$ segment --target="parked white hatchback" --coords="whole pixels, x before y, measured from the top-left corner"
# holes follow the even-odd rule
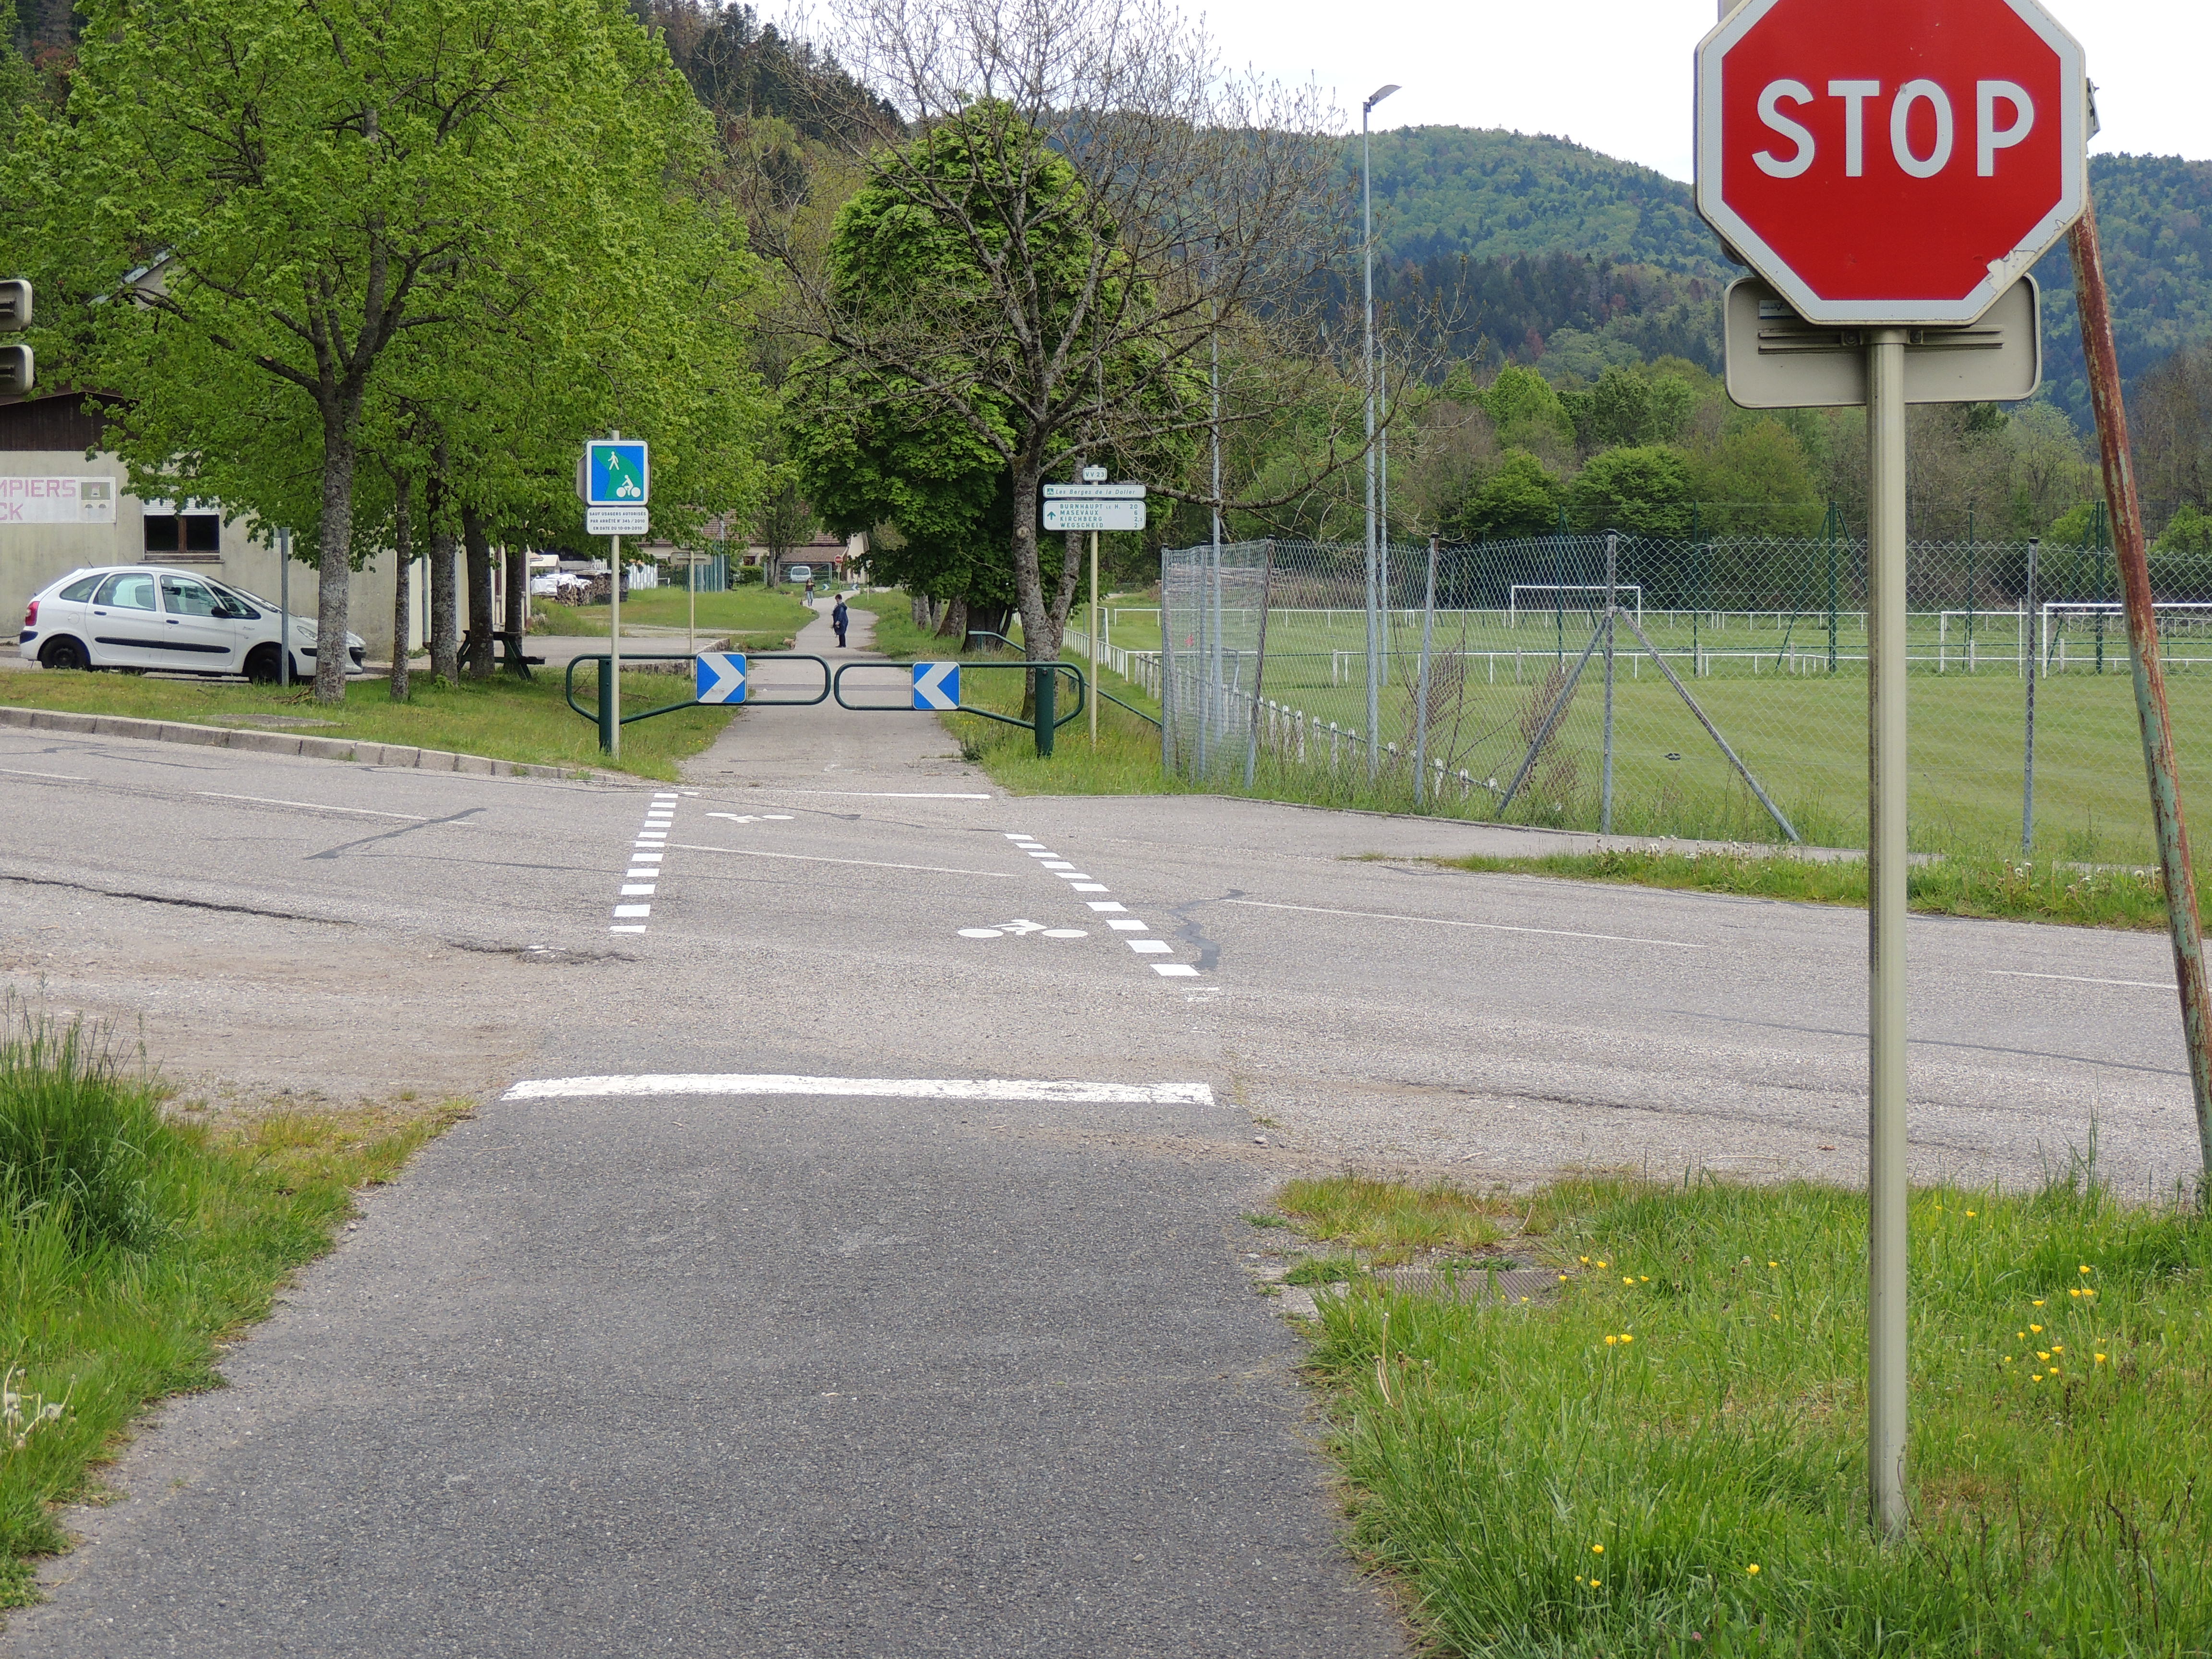
[[[117,669],[203,675],[242,675],[260,682],[280,678],[279,608],[243,590],[209,577],[161,566],[82,568],[51,584],[29,601],[19,640],[19,654],[50,670]],[[314,617],[295,615],[290,618],[291,678],[304,681],[314,674],[319,629]],[[351,671],[362,669],[366,643],[349,632],[346,640]]]

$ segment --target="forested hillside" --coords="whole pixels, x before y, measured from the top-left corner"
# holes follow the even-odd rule
[[[1718,294],[1736,273],[1696,214],[1687,185],[1555,137],[1458,128],[1414,128],[1372,137],[1379,292],[1431,362],[1543,363],[1547,373],[1593,379],[1606,368],[1673,356],[1718,369]],[[2099,155],[2090,162],[2123,365],[2131,380],[2185,345],[2212,337],[2212,162],[2154,156]],[[2045,380],[2051,399],[2081,424],[2088,419],[2070,272],[2063,247],[2036,268],[2045,292]],[[1346,147],[1354,186],[1358,161],[1356,139]]]

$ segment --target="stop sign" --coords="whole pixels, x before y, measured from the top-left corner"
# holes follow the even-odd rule
[[[1697,199],[1701,212],[1734,250],[1811,321],[1834,324],[1970,323],[2063,234],[2081,210],[2086,185],[2087,86],[2080,46],[2033,0],[1750,0],[1705,37],[1698,52]]]

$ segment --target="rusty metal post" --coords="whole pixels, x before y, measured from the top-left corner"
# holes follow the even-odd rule
[[[2093,204],[2087,206],[2068,237],[2081,335],[2095,417],[2112,537],[2122,580],[2136,692],[2200,1140],[2199,1200],[2212,1198],[2212,998],[2208,995],[2202,933],[2185,817],[2179,797],[2172,735],[2160,653],[2139,499],[2133,472],[2120,376]]]

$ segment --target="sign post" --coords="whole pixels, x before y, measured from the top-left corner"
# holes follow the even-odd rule
[[[601,750],[614,759],[620,757],[620,604],[623,574],[621,559],[621,538],[625,535],[645,536],[648,528],[649,473],[647,445],[640,440],[623,440],[617,431],[605,439],[587,441],[578,469],[578,491],[586,507],[586,534],[606,534],[610,543],[611,592],[610,658],[607,671],[601,682],[599,701]]]
[[[1905,404],[1991,396],[1984,372],[1921,374],[1917,398],[1907,354],[1942,330],[1957,348],[2081,214],[2087,194],[2087,87],[2080,46],[2033,0],[1751,0],[1735,9],[1723,0],[1721,20],[1697,50],[1697,205],[1731,251],[1775,290],[1772,311],[1757,301],[1749,360],[1742,327],[1729,330],[1729,387],[1759,406],[1865,404],[1869,436],[1869,1488],[1872,1522],[1887,1536],[1906,1527],[1907,1290],[1905,930],[1907,878]],[[1838,387],[1837,352],[1863,352],[1863,394]],[[1996,374],[1998,396],[2020,383]]]

